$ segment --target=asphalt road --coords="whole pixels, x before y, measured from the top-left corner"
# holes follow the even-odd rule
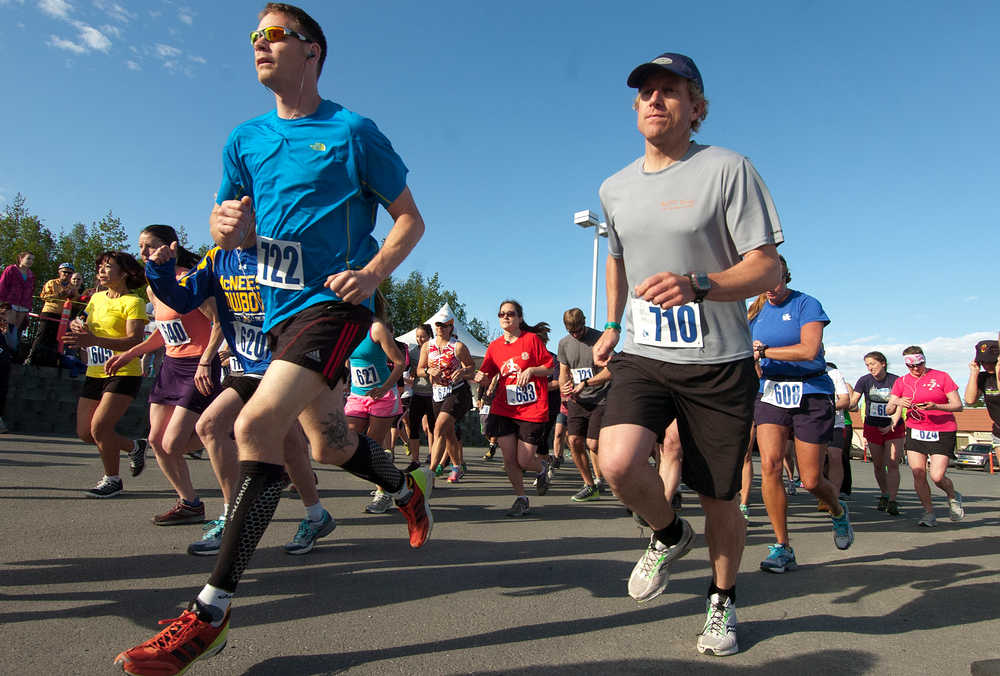
[[[227,648],[220,655],[192,666],[191,674],[741,674],[1000,674],[1000,476],[952,470],[951,474],[966,498],[967,518],[958,525],[948,521],[943,496],[935,494],[940,526],[933,530],[916,528],[919,509],[909,476],[904,474],[901,518],[877,512],[870,465],[853,462],[856,490],[850,503],[858,540],[846,553],[834,549],[828,517],[815,511],[815,500],[804,493],[790,499],[790,528],[800,568],[784,575],[763,574],[757,567],[773,538],[757,495],[738,587],[739,655],[719,659],[698,655],[694,642],[703,622],[708,573],[702,514],[692,493],[685,493],[684,515],[699,534],[694,551],[674,565],[667,593],[643,606],[626,597],[626,579],[647,540],[613,497],[577,506],[568,500],[581,483],[571,463],[564,466],[547,496],[531,498],[535,516],[518,521],[503,517],[512,499],[499,461],[480,461],[481,449],[468,449],[470,474],[457,486],[439,480],[432,499],[436,524],[431,541],[421,550],[410,550],[400,514],[363,515],[369,487],[338,469],[318,468],[322,501],[338,520],[338,529],[307,556],[288,557],[279,546],[290,538],[303,514],[299,501],[284,498],[238,590]],[[201,536],[199,526],[155,527],[150,517],[172,505],[175,497],[153,461],[139,479],[126,479],[126,492],[113,500],[87,500],[81,495],[101,474],[95,450],[69,438],[1,435],[0,543],[0,673],[111,674],[116,653],[154,635],[158,619],[175,617],[205,582],[214,561],[185,554],[187,544]],[[190,461],[191,472],[213,515],[222,507],[208,461]]]

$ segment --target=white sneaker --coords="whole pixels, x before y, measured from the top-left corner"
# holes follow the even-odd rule
[[[717,593],[711,595],[707,603],[707,616],[704,627],[698,639],[697,646],[698,653],[719,656],[732,655],[739,651],[735,632],[736,622],[735,605],[731,599]]]
[[[937,523],[936,518],[933,512],[925,512],[921,519],[918,522],[918,526],[931,528],[936,527]]]
[[[686,520],[681,519],[682,534],[680,540],[675,544],[668,547],[651,535],[649,546],[634,567],[628,582],[628,593],[635,601],[644,602],[656,597],[664,591],[669,581],[669,566],[671,562],[684,556],[692,548],[694,533]]]
[[[962,495],[956,491],[953,498],[948,500],[949,506],[949,514],[950,520],[955,522],[960,521],[964,518],[965,514]]]

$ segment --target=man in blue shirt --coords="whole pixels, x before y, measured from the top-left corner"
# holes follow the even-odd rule
[[[273,515],[282,488],[282,442],[296,419],[301,422],[316,460],[337,465],[377,485],[394,498],[408,522],[411,547],[423,546],[434,524],[427,502],[431,485],[421,468],[404,475],[375,441],[349,430],[343,411],[344,361],[366,334],[371,321],[370,300],[377,287],[403,261],[424,233],[423,221],[405,181],[406,167],[373,122],[320,97],[317,84],[327,52],[322,28],[305,11],[284,3],[267,3],[251,36],[257,79],[275,94],[276,110],[237,126],[223,151],[223,178],[210,219],[212,236],[223,249],[234,249],[256,227],[258,251],[257,271],[272,362],[234,426],[240,457],[240,487],[210,581],[184,614],[153,639],[117,656],[127,674],[178,673],[200,658],[214,655],[226,645],[230,600],[253,551]],[[395,222],[380,250],[371,235],[380,204]]]

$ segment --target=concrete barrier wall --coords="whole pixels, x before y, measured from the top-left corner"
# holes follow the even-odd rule
[[[64,434],[75,435],[77,402],[84,380],[84,375],[70,379],[68,370],[48,367],[12,365],[6,410],[5,421],[10,431],[19,434]],[[119,433],[130,438],[144,438],[148,431],[148,396],[153,379],[144,378],[141,390],[117,426]]]

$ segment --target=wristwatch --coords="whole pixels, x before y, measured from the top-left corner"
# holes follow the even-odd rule
[[[695,294],[693,303],[702,303],[712,287],[711,281],[706,273],[702,273],[688,272],[687,277],[691,284]]]

